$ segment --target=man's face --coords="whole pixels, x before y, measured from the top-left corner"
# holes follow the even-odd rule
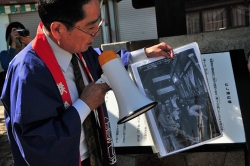
[[[75,26],[76,28],[71,29],[73,30],[65,31],[61,39],[59,42],[60,47],[67,51],[72,53],[83,52],[87,50],[92,44],[94,40],[94,36],[88,35],[90,34],[94,35],[98,28],[100,13],[100,4],[98,0],[91,0],[89,3],[83,6],[83,9],[86,13],[86,18],[76,23]],[[88,33],[85,33],[80,30],[82,30]]]

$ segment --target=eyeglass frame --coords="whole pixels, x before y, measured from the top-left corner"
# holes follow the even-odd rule
[[[102,18],[95,33],[93,34],[91,34],[75,26],[74,26],[70,23],[66,21],[60,20],[56,20],[59,22],[65,23],[71,26],[72,27],[77,29],[85,33],[86,34],[90,35],[91,37],[95,37],[100,30],[101,27],[105,20],[106,19]]]

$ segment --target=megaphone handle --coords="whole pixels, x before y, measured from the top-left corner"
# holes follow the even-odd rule
[[[107,83],[110,88],[112,88],[109,81],[108,80],[108,79],[105,74],[104,72],[101,76],[101,78],[99,78],[96,82],[96,84],[101,83]]]

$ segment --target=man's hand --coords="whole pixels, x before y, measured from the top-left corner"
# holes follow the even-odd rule
[[[161,42],[161,43],[145,49],[146,54],[148,58],[151,58],[163,56],[167,58],[172,58],[173,60],[174,56],[174,53],[172,47],[165,43],[166,42]]]
[[[107,92],[111,89],[110,88],[106,83],[95,84],[97,83],[93,82],[91,83],[85,87],[80,97],[80,99],[84,101],[89,107],[92,110],[96,109],[99,106],[104,102],[104,98],[106,93]]]

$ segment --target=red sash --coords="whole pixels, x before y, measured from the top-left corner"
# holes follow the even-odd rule
[[[44,23],[40,23],[37,30],[37,34],[34,40],[33,39],[32,47],[48,68],[52,74],[55,81],[58,87],[60,93],[62,97],[64,103],[64,107],[67,108],[72,104],[68,87],[64,76],[59,65],[51,48],[42,29]],[[98,115],[102,131],[103,138],[107,141],[109,141],[109,143],[105,142],[106,148],[105,150],[107,154],[108,148],[113,147],[113,143],[112,142],[106,132],[110,132],[109,123],[106,126],[105,117],[101,105],[98,109]],[[91,81],[95,81],[94,80],[86,63],[81,53],[78,53],[79,58],[80,58],[82,63],[84,66]],[[113,158],[109,160],[113,163],[117,162],[115,161],[117,160]],[[79,166],[81,166],[81,161],[79,157]],[[111,145],[107,145],[110,144],[111,142]]]
[[[72,103],[70,96],[68,87],[66,83],[66,81],[59,65],[51,48],[43,32],[42,28],[43,24],[41,23],[40,23],[37,30],[37,34],[34,40],[33,39],[32,47],[38,55],[46,65],[52,74],[57,85],[63,100],[65,108],[73,104]]]
[[[57,61],[55,56],[50,46],[42,29],[43,25],[44,24],[40,23],[37,30],[37,34],[34,40],[33,39],[32,47],[48,68],[53,76],[54,79],[58,87],[60,93],[62,97],[64,103],[64,107],[67,108],[71,105],[72,105],[72,102],[70,96],[69,89],[67,85],[66,80]],[[83,58],[81,54],[78,54],[81,60],[83,60]],[[79,156],[79,166],[81,166],[81,160]],[[88,74],[90,74],[89,70],[87,70],[88,72]],[[92,79],[93,79],[91,75],[90,77]]]

